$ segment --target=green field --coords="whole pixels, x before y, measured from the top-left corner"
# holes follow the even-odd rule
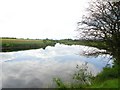
[[[1,39],[2,43],[2,51],[5,52],[16,51],[20,50],[35,49],[40,48],[44,48],[49,45],[50,46],[54,46],[55,44],[55,42],[51,40],[39,40],[25,39]]]
[[[96,47],[100,49],[106,49],[106,45],[104,41],[98,40],[76,40],[66,39],[62,39],[64,40],[59,40],[58,42],[63,44],[70,45],[82,45],[87,46]]]
[[[104,42],[102,41],[94,41],[90,40],[92,41],[88,40],[90,41],[86,40],[78,40],[66,39],[58,40],[44,39],[37,39],[39,40],[33,39],[23,39],[9,38],[1,38],[1,40],[0,40],[2,44],[1,47],[2,45],[2,52],[7,52],[14,51],[23,50],[32,49],[45,48],[47,46],[53,46],[57,43],[59,43],[67,45],[80,45],[89,46],[96,47],[100,49],[106,49],[106,46]]]
[[[57,43],[59,43],[67,45],[80,45],[89,46],[96,47],[100,49],[106,49],[106,44],[102,41],[97,41],[93,40],[95,41],[89,40],[90,41],[86,40],[75,40],[69,39],[57,40],[43,39],[45,40],[40,39],[36,40],[37,39],[24,39],[8,38],[1,38],[0,43],[1,41],[2,51],[5,52],[9,52],[13,51],[26,50],[31,49],[44,48],[48,46],[53,46]],[[78,86],[76,87],[76,84],[74,87],[90,88],[118,88],[118,68],[114,67],[116,68],[104,68],[102,72],[96,76],[92,82],[92,85],[88,86]],[[61,84],[59,85],[63,85],[65,84]],[[61,88],[63,88],[62,86]]]

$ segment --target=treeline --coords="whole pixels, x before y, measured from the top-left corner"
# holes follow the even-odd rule
[[[34,49],[43,48],[43,49],[47,47],[48,46],[53,46],[57,43],[55,41],[47,40],[38,40],[24,39],[12,39],[8,38],[10,39],[6,38],[8,39],[4,38],[6,39],[2,39],[2,52],[7,52],[16,51],[23,50]]]
[[[97,40],[82,40],[84,39],[80,40],[76,39],[72,40],[73,39],[66,39],[56,40],[45,38],[47,39],[32,39],[26,38],[28,39],[17,38],[11,37],[13,38],[9,37],[3,37],[2,40],[2,50],[3,52],[6,51],[4,52],[8,51],[12,51],[25,50],[30,49],[45,48],[47,46],[53,46],[57,43],[68,45],[80,45],[89,46],[96,47],[100,49],[105,49],[106,47],[105,43],[103,42],[105,41]]]
[[[15,37],[0,37],[2,39],[18,39]]]

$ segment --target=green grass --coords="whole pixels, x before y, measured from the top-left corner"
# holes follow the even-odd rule
[[[4,38],[0,40],[1,42],[2,40],[2,51],[5,52],[13,51],[24,50],[30,49],[45,48],[47,46],[53,46],[57,43],[60,43],[68,45],[82,45],[96,47],[100,49],[106,49],[106,44],[102,41],[94,41],[78,40],[48,40],[50,39],[40,40],[24,39],[8,38]],[[92,85],[86,86],[87,85],[73,84],[69,84],[67,85],[59,79],[57,80],[55,80],[58,85],[59,86],[61,86],[58,88],[71,88],[69,87],[76,88],[118,88],[118,78],[119,74],[118,71],[118,67],[114,66],[116,67],[109,68],[111,67],[107,67],[103,68],[103,71],[99,73],[96,77],[94,77],[92,81]]]
[[[51,40],[34,40],[30,39],[32,40],[28,39],[1,39],[2,43],[2,51],[5,52],[16,51],[20,50],[35,49],[40,48],[44,48],[49,45],[50,46],[54,46],[55,44],[55,42]]]
[[[107,47],[104,41],[96,40],[68,40],[64,39],[66,40],[60,40],[57,42],[68,45],[74,45],[72,44],[77,45],[82,45],[87,46],[96,47],[100,49],[106,49]]]
[[[96,47],[100,49],[106,48],[105,47],[105,43],[101,41],[90,41],[86,40],[88,41],[84,40],[74,40],[70,39],[56,40],[45,39],[43,40],[37,39],[39,40],[33,39],[35,40],[31,39],[23,39],[9,38],[1,38],[2,44],[2,51],[5,52],[16,51],[21,50],[34,49],[41,48],[45,48],[47,46],[53,46],[57,43],[59,43],[69,45],[80,45],[89,46]]]
[[[112,67],[107,67],[103,68],[102,72],[101,72],[94,78],[93,83],[90,87],[93,88],[118,88],[118,78],[120,77],[119,74],[119,70],[118,72],[119,67],[116,65]]]
[[[88,87],[89,88],[118,88],[119,87],[118,84],[118,79],[112,79],[110,80],[106,80],[102,82],[97,82],[94,84]]]
[[[85,88],[89,89],[90,87],[90,89],[95,88],[104,88],[102,89],[107,88],[107,89],[111,88],[109,89],[114,88],[119,88],[119,76],[120,78],[118,71],[118,66],[110,67],[106,66],[108,67],[103,68],[102,72],[101,72],[96,76],[95,77],[88,74],[86,73],[85,75],[85,70],[87,69],[82,69],[78,72],[77,72],[78,74],[77,75],[79,74],[79,76],[76,77],[80,77],[75,79],[78,81],[73,83],[71,82],[69,82],[69,84],[64,83],[66,82],[62,82],[62,81],[60,78],[56,79],[55,78],[56,85],[57,83],[58,88]],[[85,84],[79,83],[83,81],[80,80],[83,79],[85,80],[85,78],[87,78],[88,76],[88,78],[91,83],[92,84],[84,83]],[[82,73],[80,74],[80,72],[84,72]],[[79,80],[80,82],[78,83]],[[76,74],[74,75],[76,76]]]

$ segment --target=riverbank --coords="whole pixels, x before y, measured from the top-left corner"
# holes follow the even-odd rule
[[[23,50],[34,49],[43,48],[43,49],[48,46],[54,46],[56,44],[55,41],[51,40],[39,40],[25,39],[13,39],[7,38],[9,39],[1,39],[2,43],[2,49],[1,47],[2,52],[7,52],[16,51]]]
[[[101,49],[106,49],[107,47],[104,41],[100,40],[74,40],[68,39],[65,39],[57,41],[62,44],[69,45],[74,45],[72,44],[77,45],[81,45],[95,47]]]
[[[104,42],[102,41],[96,41],[98,40],[94,41],[96,40],[92,41],[93,40],[89,41],[91,40],[87,41],[89,40],[76,40],[68,39],[58,40],[44,39],[23,39],[9,38],[1,38],[1,44],[2,42],[1,47],[2,45],[1,51],[4,52],[9,52],[13,51],[26,50],[31,49],[46,48],[48,46],[53,46],[57,43],[68,45],[82,45],[87,46],[96,47],[100,49],[106,49],[106,46]]]
[[[102,71],[101,72],[96,75],[98,76],[93,76],[87,73],[86,72],[84,68],[79,70],[81,71],[80,72],[76,72],[73,76],[77,77],[75,78],[73,78],[74,83],[70,82],[68,83],[64,83],[61,78],[56,78],[58,79],[54,80],[55,84],[56,82],[57,88],[72,88],[74,90],[74,88],[77,89],[75,88],[90,89],[95,89],[95,88],[99,89],[103,88],[101,89],[118,89],[119,87],[119,77],[118,68],[120,67],[115,66],[113,67],[104,67]],[[82,82],[81,80],[82,78]]]
[[[119,67],[115,65],[112,67],[104,67],[102,71],[103,72],[101,72],[95,77],[94,78],[92,81],[92,85],[88,86],[88,88],[119,88],[119,75],[118,71],[119,73],[118,69]]]
[[[117,65],[113,63],[113,65],[111,68],[109,65],[105,65],[107,66],[103,68],[102,72],[100,72],[97,76],[93,77],[92,76],[91,85],[84,85],[78,84],[80,85],[73,84],[72,86],[70,85],[66,85],[60,78],[60,81],[55,81],[59,88],[91,88],[89,89],[99,88],[99,89],[101,88],[112,89],[110,88],[117,89],[119,88],[119,73],[118,69],[119,71],[119,66],[117,66]],[[103,49],[107,50],[107,46],[104,41],[98,40],[100,41],[96,40],[97,41],[93,40],[73,40],[75,41],[71,40],[61,40],[58,42],[64,44],[69,45],[73,45],[71,44],[77,45],[81,45],[95,47],[99,49]]]
[[[59,40],[54,40],[46,39],[42,40],[38,39],[38,40],[33,39],[35,40],[31,39],[24,39],[8,38],[7,39],[5,38],[1,40],[2,42],[2,51],[4,52],[8,52],[21,50],[34,49],[40,48],[44,48],[48,46],[53,46],[57,43],[59,43],[69,45],[80,45],[89,46],[96,47],[100,49],[106,49],[106,46],[104,42],[102,41],[94,41],[90,40],[92,41],[82,40],[73,40],[69,39]],[[117,69],[115,65],[114,67],[110,68],[112,67],[105,67],[101,73],[96,76],[97,77],[92,78],[92,82],[91,82],[92,84],[88,86],[87,84],[87,86],[85,85],[76,87],[76,85],[73,87],[78,88],[78,87],[81,88],[118,88],[118,82],[119,84],[118,80],[119,82],[118,77],[119,77],[118,72],[118,66]],[[63,86],[65,84],[60,84]],[[67,87],[66,85],[65,87]],[[64,87],[60,87],[62,88]]]

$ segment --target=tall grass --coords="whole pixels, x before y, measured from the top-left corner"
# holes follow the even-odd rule
[[[89,85],[91,85],[92,74],[89,72],[88,71],[87,63],[83,64],[82,65],[82,66],[77,65],[76,68],[75,74],[74,72],[72,79],[73,79],[73,82],[67,83],[65,83],[61,80],[63,79],[57,78],[55,78],[53,79],[56,84],[58,88],[83,88]]]
[[[51,40],[34,40],[20,39],[2,39],[2,51],[5,52],[13,51],[24,50],[31,49],[44,48],[49,45],[50,46],[54,46],[55,44],[55,42]]]
[[[119,88],[119,80],[118,78],[120,77],[118,72],[118,68],[117,66],[113,67],[107,67],[103,68],[102,72],[101,72],[96,76],[94,78],[94,75],[93,77],[91,73],[87,72],[87,64],[84,64],[83,67],[85,68],[79,68],[77,64],[76,68],[78,69],[73,76],[73,81],[75,80],[74,84],[73,82],[69,82],[69,84],[67,84],[61,81],[63,80],[59,78],[55,78],[54,81],[56,84],[58,88]]]
[[[104,42],[103,41],[99,41],[95,40],[97,41],[94,41],[90,40],[92,41],[84,40],[75,40],[69,39],[57,40],[43,39],[45,40],[36,39],[32,40],[34,39],[23,39],[9,38],[1,38],[2,44],[2,50],[3,52],[10,51],[15,51],[22,50],[31,49],[44,48],[49,45],[49,46],[53,46],[57,43],[59,43],[69,45],[74,45],[72,44],[76,45],[80,45],[89,46],[96,47],[100,49],[102,49],[106,48],[106,46]]]

